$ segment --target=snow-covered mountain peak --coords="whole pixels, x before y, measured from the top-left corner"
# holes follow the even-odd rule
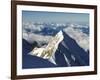
[[[46,47],[43,46],[39,48],[35,47],[31,52],[30,54],[34,56],[36,56],[40,57],[44,59],[47,59],[52,62],[53,62],[54,59],[52,59],[57,49],[59,44],[63,39],[64,37],[63,38],[63,33],[64,32],[60,31],[49,41],[48,45],[44,46]],[[52,60],[53,61],[51,61],[51,60]]]

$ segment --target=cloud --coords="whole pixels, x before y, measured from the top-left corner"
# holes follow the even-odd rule
[[[82,28],[89,28],[89,25],[84,23],[85,24],[77,23],[71,23],[70,22],[69,27]]]
[[[89,48],[89,35],[86,33],[82,32],[82,28],[88,29],[90,27],[86,24],[83,25],[79,24],[71,24],[73,23],[68,24],[64,23],[66,24],[62,23],[64,24],[56,23],[38,23],[32,22],[34,23],[23,23],[23,38],[27,40],[28,42],[33,43],[34,41],[41,42],[39,43],[43,42],[48,43],[50,39],[51,37],[52,39],[52,35],[50,36],[51,35],[47,35],[47,31],[49,33],[47,30],[46,35],[45,36],[40,33],[35,34],[37,33],[34,32],[42,32],[42,31],[45,27],[49,28],[53,30],[58,30],[58,32],[61,28],[62,29],[71,37],[75,40],[76,40],[76,41],[80,47],[81,47],[85,50],[87,51]]]
[[[40,24],[30,23],[23,23],[23,30],[27,30],[27,29],[31,31],[31,32],[40,31],[41,31],[44,26]]]
[[[71,37],[75,40],[76,40],[76,41],[80,47],[82,47],[86,52],[89,48],[89,39],[88,35],[84,33],[79,29],[75,29],[72,27],[67,27],[69,28],[65,28],[64,31]]]
[[[33,43],[35,41],[39,42],[43,42],[48,43],[49,41],[52,37],[53,36],[44,36],[39,34],[29,33],[30,34],[26,33],[23,33],[23,38],[29,42],[29,43]]]

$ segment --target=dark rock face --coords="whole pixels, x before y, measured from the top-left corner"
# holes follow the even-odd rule
[[[23,38],[23,44],[22,48],[23,46],[23,50],[22,54],[23,52],[22,56],[23,54],[22,61],[23,65],[22,67],[23,69],[28,68],[40,68],[55,67],[62,67],[77,66],[88,66],[89,64],[89,53],[84,51],[84,49],[83,49],[77,44],[75,40],[70,37],[63,31],[63,34],[64,38],[62,42],[60,43],[58,48],[55,54],[55,59],[56,65],[47,60],[43,59],[39,57],[29,55],[28,53],[34,48],[34,43],[36,47],[37,44],[35,43],[37,42],[33,43],[33,45],[29,43],[25,40]]]
[[[77,44],[75,40],[70,37],[64,32],[63,31],[64,39],[59,45],[58,50],[59,52],[55,54],[57,64],[58,63],[62,63],[59,65],[63,64],[61,65],[65,64],[65,60],[61,60],[61,58],[64,58],[60,56],[66,55],[64,56],[66,56],[68,61],[66,65],[64,66],[88,66],[89,64],[89,53],[85,52],[84,49],[83,49]],[[68,63],[69,61],[69,65],[67,65]],[[74,56],[74,60],[73,58]]]

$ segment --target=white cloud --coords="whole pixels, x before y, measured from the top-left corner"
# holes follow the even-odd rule
[[[64,30],[68,35],[74,39],[75,39],[79,46],[83,48],[83,49],[87,51],[89,48],[89,39],[88,35],[84,33],[80,30],[79,29],[75,29],[72,27],[67,27],[69,28],[65,28]]]
[[[30,23],[23,23],[23,30],[28,29],[30,29],[31,32],[37,31],[41,31],[42,30],[44,26],[40,24]]]
[[[52,37],[53,36],[45,36],[37,34],[31,33],[27,34],[29,33],[23,33],[23,38],[29,42],[31,43],[35,41],[40,42],[44,42],[48,43],[49,41]]]
[[[89,27],[88,24],[80,24],[76,23],[75,25],[75,23],[71,23],[70,25],[69,23],[69,27],[73,27],[80,28],[88,28]]]
[[[76,41],[79,45],[81,47],[85,50],[87,51],[89,48],[89,38],[88,34],[83,33],[81,29],[80,30],[80,26],[82,29],[82,27],[87,28],[89,27],[85,25],[84,27],[84,25],[76,24],[69,24],[69,26],[68,28],[68,24],[59,24],[61,23],[57,24],[59,23],[49,24],[51,23],[47,24],[46,23],[47,26],[44,25],[46,24],[42,23],[23,23],[23,38],[27,40],[27,41],[31,43],[35,41],[40,42],[44,42],[48,43],[49,41],[52,36],[47,36],[49,35],[45,36],[40,34],[35,34],[34,31],[43,31],[41,30],[45,27],[51,27],[55,30],[59,27],[62,27],[67,34],[71,37],[76,40]],[[29,31],[30,32],[27,31],[28,29]],[[64,27],[67,26],[66,28]]]

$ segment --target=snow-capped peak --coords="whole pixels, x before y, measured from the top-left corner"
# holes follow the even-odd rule
[[[43,59],[47,59],[53,63],[55,64],[55,62],[53,61],[55,61],[53,56],[54,56],[55,53],[57,49],[59,44],[63,39],[64,38],[63,35],[62,31],[59,31],[49,42],[47,46],[43,47],[43,46],[40,48],[35,47],[31,52],[31,55],[37,56],[43,58]]]

